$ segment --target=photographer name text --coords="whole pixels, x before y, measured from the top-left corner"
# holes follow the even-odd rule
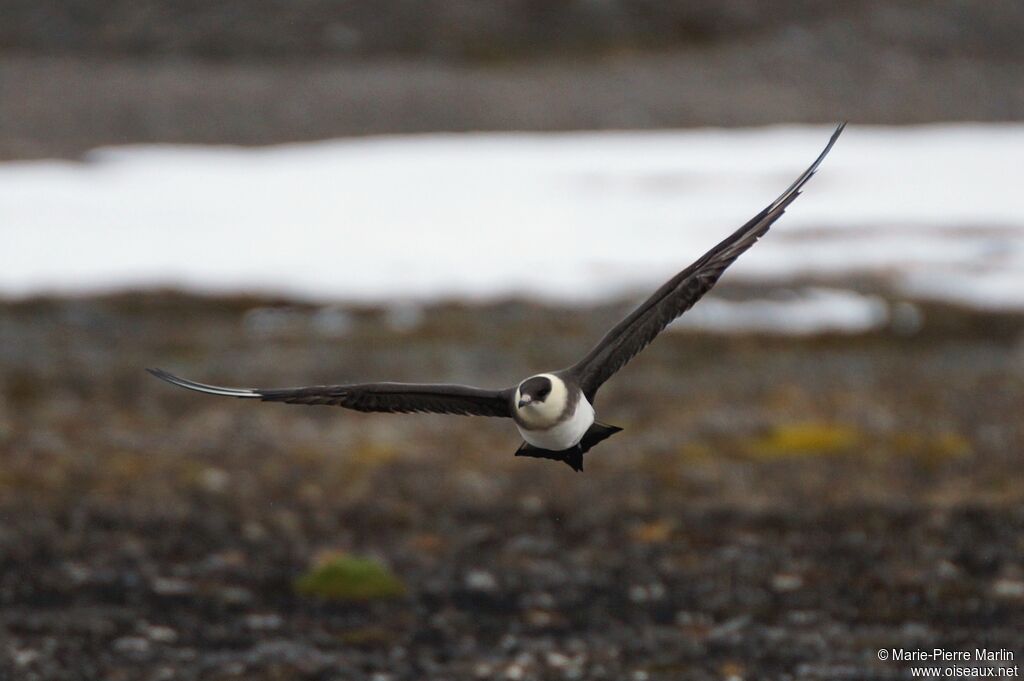
[[[941,648],[934,648],[930,650],[922,649],[906,649],[894,648],[889,651],[888,659],[895,661],[1011,661],[1015,659],[1013,651],[1005,649],[992,650],[984,648],[977,648],[973,650],[952,650]],[[880,658],[885,659],[880,653]]]

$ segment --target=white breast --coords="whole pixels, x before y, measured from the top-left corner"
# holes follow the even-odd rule
[[[594,421],[595,412],[591,404],[581,395],[574,412],[569,418],[546,429],[527,430],[517,425],[518,430],[525,441],[533,446],[548,450],[557,451],[568,449],[577,445],[581,440]]]

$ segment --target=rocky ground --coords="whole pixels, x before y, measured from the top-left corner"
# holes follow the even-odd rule
[[[1024,93],[1020,79],[1024,55],[1024,6],[1017,0],[848,0],[844,2],[717,0],[558,2],[524,0],[490,3],[444,0],[356,2],[223,0],[183,3],[172,0],[0,0],[0,160],[82,156],[97,146],[131,143],[268,144],[354,135],[486,130],[637,129],[794,123],[920,124],[938,121],[1012,121],[1024,119]]]
[[[878,648],[1004,648],[1024,655],[1024,490],[1020,465],[1024,447],[1024,318],[924,305],[922,329],[803,339],[667,333],[604,389],[597,405],[603,418],[626,429],[588,455],[584,474],[552,462],[512,458],[519,441],[507,421],[450,417],[361,415],[333,409],[245,403],[185,393],[151,379],[142,369],[151,364],[222,384],[277,386],[377,378],[451,380],[501,386],[534,371],[563,366],[598,337],[623,308],[612,306],[581,313],[514,302],[390,309],[296,306],[255,299],[210,299],[156,294],[4,303],[0,312],[0,679],[297,679],[907,679],[908,664],[877,659]],[[297,589],[295,581],[332,555],[367,556],[401,581],[401,594],[361,601],[330,600]]]
[[[920,55],[896,45],[834,42],[830,35],[798,33],[796,44],[760,37],[747,42],[659,52],[570,57],[493,64],[440,62],[419,58],[348,61],[212,63],[187,59],[175,60],[0,56],[0,160],[58,157],[81,158],[97,146],[146,143],[260,145],[360,135],[463,131],[548,131],[750,126],[789,123],[925,124],[937,121],[1012,121],[1024,118],[1024,91],[1020,86],[1021,59],[987,60],[955,54]]]

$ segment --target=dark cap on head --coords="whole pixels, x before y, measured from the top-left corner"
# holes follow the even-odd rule
[[[549,377],[541,376],[534,376],[522,382],[519,387],[520,397],[528,396],[534,401],[543,401],[550,393],[552,389],[552,383]]]

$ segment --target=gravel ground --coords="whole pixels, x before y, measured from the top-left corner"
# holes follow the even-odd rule
[[[487,130],[641,129],[767,125],[783,122],[829,123],[847,119],[859,124],[918,124],[936,121],[1010,121],[1024,118],[1024,90],[1020,86],[1021,63],[1016,60],[980,60],[956,54],[922,56],[895,46],[832,43],[828,35],[809,35],[795,45],[769,40],[657,54],[628,54],[573,59],[561,58],[500,65],[451,64],[420,59],[298,63],[213,63],[184,60],[116,60],[89,58],[0,56],[0,160],[51,157],[77,157],[98,146],[132,143],[271,144],[355,135]]]
[[[182,3],[175,0],[0,0],[0,160],[51,157],[77,158],[96,146],[133,143],[268,144],[356,135],[479,130],[558,130],[757,125],[797,122],[829,123],[846,119],[859,124],[917,124],[938,121],[1011,121],[1024,119],[1024,95],[1020,75],[1024,61],[1024,6],[1017,0],[847,0],[841,3],[795,0],[756,3],[749,0],[593,1],[480,3],[469,0],[383,0],[376,2],[214,0]]]
[[[815,31],[753,37],[747,40],[652,53],[633,52],[575,57],[564,56],[502,63],[454,63],[421,58],[349,60],[212,62],[192,60],[0,55],[0,160],[48,157],[78,157],[98,146],[132,143],[271,144],[355,135],[490,130],[650,129],[701,126],[721,127],[846,120],[859,124],[919,124],[937,121],[1011,121],[1024,119],[1024,88],[1019,87],[1022,59],[951,51],[931,51],[878,37],[850,36],[839,25]]]
[[[597,338],[622,309],[613,305],[581,313],[514,302],[391,309],[296,306],[273,301],[140,294],[94,299],[34,300],[0,306],[0,679],[654,679],[907,679],[907,663],[878,661],[878,648],[1006,649],[1024,655],[1024,511],[1020,461],[1024,446],[1024,318],[921,305],[925,325],[913,335],[888,330],[860,336],[796,339],[668,333],[609,384],[597,403],[602,418],[626,429],[588,455],[584,474],[549,461],[514,459],[515,431],[503,420],[361,415],[331,409],[243,403],[178,392],[141,372],[152,364],[216,383],[269,386],[379,378],[453,380],[500,386],[536,370],[564,365]],[[373,557],[405,582],[405,596],[347,604],[297,594],[293,582],[322,556],[339,551]]]

